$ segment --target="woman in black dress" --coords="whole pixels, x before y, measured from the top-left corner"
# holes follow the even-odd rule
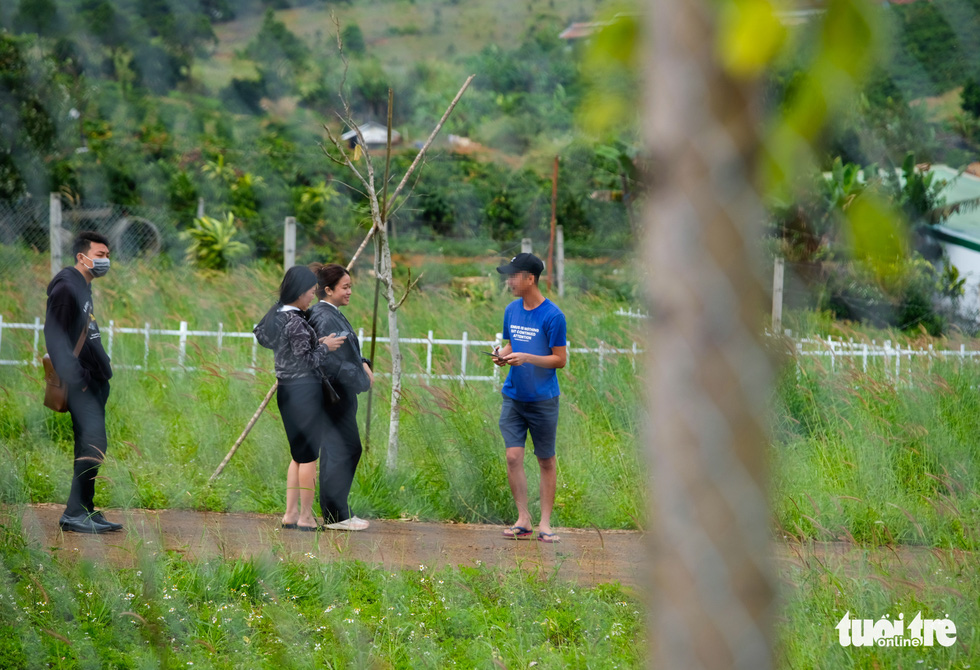
[[[326,439],[322,441],[319,496],[326,527],[337,530],[357,531],[366,529],[370,523],[352,514],[347,501],[362,449],[356,418],[357,412],[357,394],[368,390],[374,381],[369,359],[361,357],[359,343],[352,327],[339,308],[349,305],[351,290],[351,277],[343,266],[335,264],[323,265],[313,264],[318,283],[316,293],[320,300],[311,311],[310,324],[319,336],[344,337],[343,344],[321,363],[321,371],[337,392],[339,400],[327,406],[328,427]]]
[[[287,271],[280,286],[280,298],[254,330],[258,343],[274,351],[276,376],[278,381],[277,400],[290,448],[291,460],[287,470],[286,512],[282,518],[282,528],[316,531],[318,527],[312,512],[316,467],[327,425],[319,367],[328,359],[329,352],[338,349],[344,340],[340,337],[318,337],[308,322],[306,312],[313,300],[317,279],[309,267],[295,266]]]

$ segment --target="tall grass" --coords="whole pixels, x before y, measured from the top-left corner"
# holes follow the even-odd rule
[[[616,585],[580,588],[551,576],[513,571],[506,573],[484,566],[390,572],[354,561],[321,562],[313,553],[291,560],[274,559],[187,561],[178,556],[145,554],[131,535],[134,567],[96,566],[25,543],[15,517],[0,514],[0,666],[6,670],[29,668],[135,668],[139,667],[270,668],[399,668],[492,667],[495,661],[509,667],[640,668],[644,647],[641,607],[636,598]]]
[[[799,548],[801,559],[781,569],[783,588],[783,607],[777,622],[777,666],[787,668],[853,669],[870,670],[889,668],[969,669],[980,663],[980,638],[975,624],[980,618],[977,595],[980,591],[980,575],[975,557],[948,550],[896,554],[888,550],[854,552],[853,556],[840,559]],[[847,612],[852,619],[878,620],[883,617],[896,622],[903,614],[906,627],[920,612],[923,619],[949,619],[956,625],[956,642],[948,648],[937,643],[932,646],[841,646],[836,627]]]
[[[815,362],[786,368],[778,382],[775,407],[776,421],[772,456],[774,513],[777,525],[787,535],[824,539],[845,539],[872,545],[906,543],[976,550],[980,544],[980,449],[977,442],[980,426],[980,368],[969,363],[935,361],[927,367],[920,366],[896,379],[892,373],[879,369],[865,373],[855,370],[832,373]]]

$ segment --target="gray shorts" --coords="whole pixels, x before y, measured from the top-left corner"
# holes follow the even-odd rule
[[[559,396],[541,401],[521,402],[503,395],[502,407],[499,424],[505,448],[518,447],[524,448],[528,432],[530,432],[535,454],[538,458],[545,459],[555,456],[556,435],[559,411]]]

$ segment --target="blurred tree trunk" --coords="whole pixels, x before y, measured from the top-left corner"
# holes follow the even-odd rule
[[[705,0],[650,0],[648,30],[652,38],[645,58],[650,70],[645,126],[652,176],[646,216],[647,235],[644,248],[645,283],[650,306],[648,389],[649,422],[648,447],[652,472],[654,546],[651,639],[655,668],[728,668],[765,669],[772,665],[770,646],[773,596],[768,563],[769,537],[764,420],[771,366],[760,341],[764,312],[763,285],[752,270],[762,266],[752,257],[763,216],[752,182],[758,145],[754,88],[729,76],[717,63],[715,18],[719,5]]]

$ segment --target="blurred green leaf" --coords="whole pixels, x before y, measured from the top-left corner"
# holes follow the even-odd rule
[[[734,74],[745,77],[757,74],[773,60],[786,38],[786,30],[776,13],[773,3],[769,0],[736,0],[726,4],[722,10],[720,28],[718,34],[718,48],[722,63]]]
[[[882,277],[898,259],[903,259],[908,255],[907,226],[904,215],[887,199],[874,192],[866,191],[844,212],[846,217],[853,256],[857,259],[866,261],[878,276]]]

